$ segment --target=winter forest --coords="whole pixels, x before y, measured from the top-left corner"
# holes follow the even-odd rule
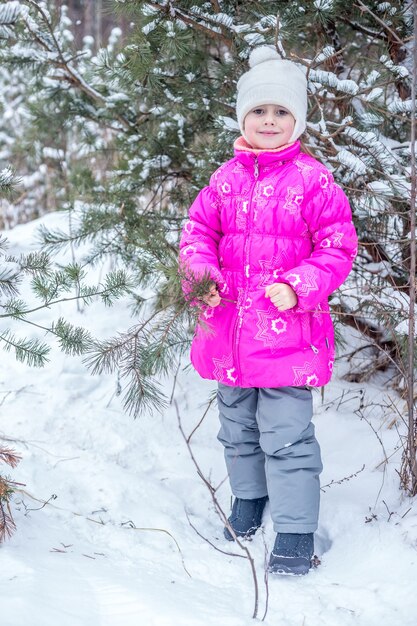
[[[260,622],[276,626],[412,626],[417,620],[417,411],[415,315],[416,289],[416,186],[415,141],[417,54],[415,44],[417,0],[311,0],[307,1],[223,0],[14,0],[0,3],[0,619],[2,626],[107,626],[242,626]],[[178,245],[190,205],[220,165],[231,158],[239,129],[236,119],[236,85],[254,48],[266,44],[304,69],[308,83],[308,116],[301,149],[325,165],[348,196],[360,245],[350,276],[328,299],[336,336],[336,356],[331,383],[313,389],[314,422],[323,457],[319,527],[315,535],[314,566],[306,577],[268,575],[268,559],[275,535],[267,507],[261,528],[253,538],[227,542],[222,534],[233,502],[221,446],[217,440],[219,427],[215,380],[202,380],[189,363],[190,346],[202,312],[183,294]],[[206,293],[211,279],[205,276],[190,287],[196,300]]]

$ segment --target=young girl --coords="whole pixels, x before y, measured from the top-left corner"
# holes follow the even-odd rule
[[[218,438],[225,448],[225,458],[232,491],[235,497],[229,523],[236,536],[249,537],[260,527],[264,507],[269,497],[271,515],[277,535],[269,563],[270,572],[290,574],[307,574],[314,551],[313,533],[317,528],[319,507],[321,459],[312,421],[312,400],[310,387],[324,386],[331,378],[334,356],[334,336],[327,298],[343,282],[351,269],[356,252],[357,239],[347,198],[326,167],[300,150],[299,138],[306,126],[307,84],[304,72],[294,63],[281,59],[273,48],[263,46],[252,51],[249,61],[250,69],[240,79],[237,86],[237,117],[242,135],[234,144],[235,156],[218,169],[193,203],[181,240],[181,265],[194,277],[209,275],[212,281],[202,308],[203,325],[197,327],[191,350],[192,363],[202,378],[218,380],[218,402],[221,426]],[[225,538],[233,540],[231,532],[225,527]]]

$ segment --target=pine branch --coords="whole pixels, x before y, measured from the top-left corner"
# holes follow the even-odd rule
[[[53,299],[58,294],[63,290],[68,292],[74,285],[74,281],[69,278],[68,274],[64,271],[55,273],[51,281],[45,281],[38,277],[34,279],[33,284],[35,291],[45,302],[38,306],[30,308],[26,308],[20,311],[19,317],[27,316],[38,311],[64,302],[68,302],[76,300],[82,300],[85,304],[89,304],[94,297],[100,297],[106,305],[112,304],[115,299],[119,298],[130,291],[133,287],[132,278],[127,276],[125,272],[121,270],[117,270],[108,274],[103,285],[92,287],[83,286],[79,288],[79,293],[74,296]],[[12,317],[11,313],[6,312],[0,315],[0,319],[3,318]],[[12,310],[14,305],[17,306],[17,301],[12,301],[8,303]]]
[[[121,378],[127,380],[127,387],[125,392],[123,405],[124,409],[127,413],[135,418],[139,417],[147,412],[152,415],[155,411],[162,412],[167,406],[167,399],[165,395],[162,391],[162,385],[157,382],[143,376],[137,367],[132,364],[131,366],[123,369],[121,374]]]
[[[376,31],[357,22],[347,18],[340,14],[339,18],[341,21],[349,25],[353,29],[360,32],[373,38],[378,39],[385,41],[387,40],[386,34],[382,31]]]
[[[7,250],[9,244],[7,239],[0,233],[0,254],[4,254]]]
[[[12,349],[14,349],[17,361],[23,362],[32,367],[43,367],[48,360],[47,355],[50,351],[50,347],[36,339],[20,339],[15,337],[9,329],[0,334],[0,342],[4,343],[3,347],[8,353]]]
[[[202,32],[210,38],[225,44],[230,49],[233,43],[232,38],[228,38],[219,30],[215,30],[196,20],[201,19],[206,19],[206,16],[201,16],[190,11],[187,14],[184,9],[180,9],[172,6],[173,14],[168,13],[170,7],[168,4],[164,5],[149,1],[147,1],[146,4],[160,11],[165,10],[170,19],[175,18],[191,27],[195,30]]]
[[[7,2],[0,6],[0,25],[2,26],[15,24],[17,20],[21,13],[21,6],[16,2]]]
[[[21,319],[25,316],[26,304],[22,299],[20,299],[13,297],[7,301],[3,304],[0,307],[4,311],[6,316],[15,319]]]
[[[33,274],[41,274],[45,276],[49,276],[52,274],[52,270],[50,258],[46,252],[41,252],[37,251],[26,255],[22,255],[19,260],[20,267],[23,272],[27,272]]]
[[[76,327],[66,321],[62,318],[59,318],[57,322],[52,324],[51,331],[60,339],[60,348],[65,354],[76,355],[83,354],[89,350],[93,344],[92,334],[82,327]]]
[[[16,185],[19,183],[19,179],[15,175],[13,169],[9,166],[0,171],[0,196],[6,197],[10,196],[15,189]]]
[[[376,22],[380,24],[384,31],[385,31],[391,35],[395,42],[402,46],[406,43],[400,38],[396,32],[391,29],[387,22],[388,21],[383,20],[377,15],[366,5],[360,0],[356,0],[358,6],[361,10],[366,12],[370,14]]]
[[[20,281],[20,277],[17,272],[15,267],[6,265],[5,267],[0,267],[0,294],[8,296],[13,295],[17,295],[18,291],[18,282]]]
[[[49,53],[54,51],[58,54],[58,59],[51,59],[52,63],[65,71],[66,75],[65,79],[69,82],[71,86],[75,87],[87,95],[90,99],[103,105],[109,104],[106,97],[89,85],[70,62],[66,59],[53,30],[51,23],[43,8],[35,0],[26,0],[24,1],[40,13],[44,24],[46,25],[52,44],[47,40],[43,39],[39,34],[39,31],[35,31],[30,24],[29,20],[25,20],[26,26],[31,35],[39,44],[43,48]],[[132,126],[126,118],[118,114],[116,117],[119,121],[127,130],[132,129]]]
[[[159,382],[160,377],[170,372],[180,353],[189,347],[190,339],[188,334],[184,329],[184,325],[181,317],[183,310],[178,311],[172,310],[172,302],[169,302],[164,309],[157,309],[141,324],[131,329],[126,333],[121,333],[116,337],[104,342],[95,342],[91,349],[90,354],[84,361],[93,374],[99,374],[105,372],[119,371],[120,380],[125,381],[124,392],[124,406],[126,411],[135,417],[141,415],[145,412],[161,411],[166,405],[167,399],[162,392],[162,388]]]

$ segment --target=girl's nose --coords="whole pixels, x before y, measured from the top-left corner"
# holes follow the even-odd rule
[[[269,114],[265,116],[264,123],[267,125],[273,125],[275,124],[275,120],[274,116]]]

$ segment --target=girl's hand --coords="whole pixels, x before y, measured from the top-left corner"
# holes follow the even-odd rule
[[[210,284],[209,292],[205,295],[204,295],[202,299],[205,303],[206,304],[211,307],[216,307],[220,304],[221,300],[216,284],[214,282]]]
[[[298,300],[297,296],[293,289],[289,285],[285,283],[274,283],[265,287],[265,296],[270,298],[271,301],[276,307],[279,311],[284,311],[293,308],[297,304]]]

